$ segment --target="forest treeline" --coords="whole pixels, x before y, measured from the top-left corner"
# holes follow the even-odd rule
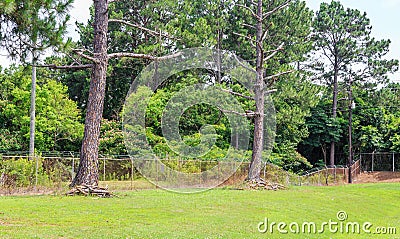
[[[347,164],[349,143],[349,113],[352,112],[352,152],[400,151],[400,84],[390,82],[387,75],[398,70],[398,61],[385,59],[391,41],[376,39],[371,36],[372,27],[366,14],[354,9],[347,9],[340,2],[322,3],[318,12],[313,12],[304,1],[296,0],[263,22],[267,32],[262,50],[266,53],[279,49],[274,56],[264,61],[265,76],[269,80],[267,86],[275,91],[271,94],[276,113],[276,132],[273,150],[263,159],[294,172],[307,170],[315,166],[330,164],[330,154],[334,146],[335,164]],[[193,47],[204,47],[231,51],[254,67],[254,49],[255,21],[245,2],[237,0],[183,1],[162,0],[158,1],[116,1],[109,5],[108,42],[108,52],[124,52],[162,56]],[[81,64],[90,64],[89,60],[72,58],[77,48],[93,53],[93,32],[94,16],[92,11],[91,17],[86,24],[78,24],[80,40],[76,42],[69,42],[63,50],[64,54],[38,58],[39,65],[48,65],[37,69],[36,112],[36,151],[80,151],[82,142],[91,73],[88,69],[54,69],[53,65],[73,66],[77,60]],[[27,151],[29,147],[29,112],[31,85],[31,65],[14,65],[0,70],[0,151]],[[144,58],[108,59],[106,89],[99,149],[100,154],[119,155],[127,154],[123,140],[122,115],[125,99],[132,82],[152,60]],[[200,83],[216,86],[250,96],[250,92],[239,82],[220,72],[198,69],[178,73],[168,79],[153,95],[146,109],[146,136],[155,153],[161,157],[177,157],[162,135],[161,120],[163,110],[173,95],[184,87]],[[214,126],[217,142],[202,159],[222,159],[231,145],[231,129],[228,118],[218,108],[205,104],[199,104],[186,110],[180,119],[179,131],[185,143],[193,146],[199,144],[201,137],[200,128],[206,124]],[[236,97],[244,110],[255,110],[254,102],[246,98]],[[252,132],[248,151],[235,152],[251,160]],[[134,92],[137,100],[151,89],[143,87]],[[250,118],[250,127],[254,129],[254,121]],[[291,73],[279,75],[280,71]],[[286,2],[277,0],[273,4]]]

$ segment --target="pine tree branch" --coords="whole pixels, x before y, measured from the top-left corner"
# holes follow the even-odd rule
[[[134,53],[122,52],[118,52],[120,53],[114,53],[108,54],[108,58],[110,59],[115,58],[121,58],[126,57],[131,58],[142,59],[146,59],[148,60],[159,61],[174,58],[179,56],[183,53],[180,52],[173,54],[165,56],[159,57],[154,56],[146,54]]]
[[[220,111],[222,111],[224,113],[231,114],[235,114],[241,116],[252,118],[252,117],[256,117],[258,114],[252,111],[247,111],[244,113],[240,113],[235,111],[225,110],[220,109]]]
[[[264,94],[270,94],[278,91],[276,90],[278,89],[272,89],[270,90],[264,91]]]
[[[89,50],[85,49],[72,49],[73,52],[78,55],[81,56],[81,57],[91,61],[95,63],[99,63],[99,60],[93,57],[89,56],[83,53],[86,51],[90,52]]]
[[[292,0],[289,0],[284,3],[275,8],[268,12],[264,14],[263,15],[262,20],[264,20],[270,16],[271,15],[283,8],[287,7]]]
[[[271,79],[276,78],[282,75],[288,74],[294,72],[294,70],[290,70],[290,71],[281,72],[270,76],[264,78],[264,81],[267,81]]]
[[[264,61],[266,61],[270,59],[276,55],[278,51],[283,50],[284,43],[281,43],[275,50],[269,51],[272,52],[271,54],[264,58]]]
[[[121,58],[125,57],[130,58],[142,59],[155,60],[157,57],[151,55],[145,54],[134,53],[124,52],[120,52],[118,53],[114,53],[108,54],[108,58],[110,59],[115,58]]]
[[[255,48],[257,46],[253,43],[255,43],[255,40],[248,36],[235,32],[233,32],[233,34],[239,36],[243,37],[248,40],[250,41],[248,42],[252,45],[251,46]]]
[[[158,31],[152,30],[142,26],[126,21],[118,19],[110,19],[108,20],[109,24],[111,22],[119,23],[136,28],[137,28],[141,30],[145,31],[152,35],[156,37],[160,37],[160,36],[171,39],[178,40],[182,40],[174,37],[166,33],[161,31],[162,30]]]
[[[256,29],[256,27],[252,25],[245,23],[241,23],[242,26],[248,27],[254,29]]]
[[[224,89],[221,88],[220,90],[224,92],[226,92],[236,96],[240,96],[240,97],[252,100],[254,100],[254,97],[249,96],[236,92],[230,90]]]
[[[240,4],[236,4],[236,6],[241,7],[249,11],[257,20],[262,21],[262,17],[261,19],[250,7]]]
[[[92,68],[93,65],[92,64],[76,65],[71,65],[61,66],[53,64],[49,64],[47,65],[36,65],[36,67],[40,67],[54,69],[83,69]]]

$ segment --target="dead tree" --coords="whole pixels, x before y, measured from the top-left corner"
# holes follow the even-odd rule
[[[265,114],[264,110],[265,104],[265,95],[274,92],[268,89],[270,81],[280,76],[291,72],[292,71],[283,72],[273,75],[264,77],[264,63],[275,56],[279,51],[283,50],[284,43],[280,44],[277,48],[267,53],[264,51],[263,44],[268,35],[268,28],[263,29],[263,22],[267,20],[272,15],[278,11],[288,6],[291,0],[287,1],[280,5],[265,12],[264,11],[263,0],[259,0],[256,2],[251,2],[250,6],[244,5],[237,5],[249,11],[256,21],[255,26],[248,24],[244,25],[255,29],[255,41],[253,37],[246,36],[236,33],[234,34],[245,37],[256,50],[256,78],[254,82],[254,98],[256,109],[253,115],[254,119],[254,132],[252,157],[247,180],[250,181],[261,181],[260,175],[262,164],[262,154],[264,147],[264,118]]]

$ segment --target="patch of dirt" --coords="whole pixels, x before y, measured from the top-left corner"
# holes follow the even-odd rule
[[[0,196],[11,196],[9,195],[18,196],[23,196],[42,195],[53,195],[58,194],[66,190],[63,188],[52,188],[42,187],[38,186],[40,187],[33,187],[13,188],[4,188],[0,187]]]
[[[400,182],[400,172],[365,172],[360,174],[355,182],[356,183],[369,183],[388,182]]]

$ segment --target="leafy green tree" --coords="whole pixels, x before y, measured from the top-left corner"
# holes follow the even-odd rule
[[[37,87],[37,125],[36,129],[37,147],[38,151],[61,150],[76,150],[82,136],[83,130],[83,126],[81,122],[80,113],[75,102],[69,99],[67,93],[67,88],[53,79],[41,78]],[[0,130],[6,134],[2,136],[0,145],[5,147],[0,150],[27,150],[28,146],[30,126],[29,108],[30,102],[30,88],[31,82],[27,70],[22,67],[11,67],[0,74],[0,83],[2,86],[0,93]],[[10,141],[18,144],[11,146]],[[15,137],[13,140],[11,136]]]
[[[32,74],[30,114],[30,142],[29,151],[31,156],[33,156],[35,146],[34,142],[35,136],[36,76],[36,65],[39,59],[39,53],[49,48],[59,48],[64,46],[63,37],[66,32],[67,23],[69,19],[68,10],[71,5],[73,0],[8,0],[0,6],[0,46],[7,50],[11,58],[18,59],[25,63],[29,61],[27,57],[31,57],[32,67]]]
[[[327,153],[329,152],[327,147],[332,141],[337,142],[341,140],[343,132],[343,125],[346,124],[346,120],[341,117],[333,118],[329,117],[326,111],[329,106],[330,102],[326,98],[322,98],[318,105],[311,109],[311,114],[306,117],[306,126],[309,133],[308,137],[302,140],[300,147],[300,152],[308,158],[312,163],[317,164],[321,159],[321,152],[322,154],[322,161],[324,165],[327,165],[328,161]]]

